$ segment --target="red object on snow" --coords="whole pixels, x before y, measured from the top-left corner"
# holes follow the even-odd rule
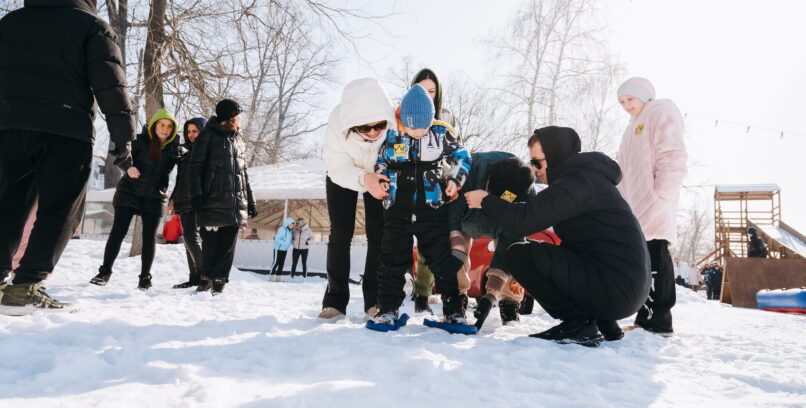
[[[163,233],[166,243],[178,243],[178,239],[183,233],[181,225],[180,216],[175,213],[170,220],[164,224]]]

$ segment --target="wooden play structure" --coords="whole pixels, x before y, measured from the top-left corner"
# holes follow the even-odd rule
[[[755,293],[762,289],[794,288],[806,286],[806,237],[782,221],[781,188],[774,184],[756,184],[754,185],[719,185],[715,187],[714,202],[715,250],[697,263],[701,264],[712,261],[716,261],[724,265],[724,271],[721,295],[722,302],[742,307],[756,307]],[[769,252],[768,259],[747,258],[748,237],[747,227],[755,227],[759,235],[767,244]]]

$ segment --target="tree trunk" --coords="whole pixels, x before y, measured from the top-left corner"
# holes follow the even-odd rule
[[[148,121],[160,108],[164,107],[163,86],[163,81],[161,69],[161,65],[166,37],[164,28],[166,12],[166,0],[151,0],[151,5],[148,22],[148,29],[145,48],[144,52],[143,69],[145,93],[145,106],[146,120]]]
[[[125,70],[127,60],[126,47],[129,23],[128,18],[128,0],[120,0],[116,6],[114,0],[106,0],[109,22],[116,33],[118,38],[118,45],[120,49],[122,58],[121,63]],[[104,188],[106,189],[115,187],[122,176],[122,172],[118,167],[114,165],[114,156],[107,154],[104,167]],[[111,146],[111,137],[109,142]]]

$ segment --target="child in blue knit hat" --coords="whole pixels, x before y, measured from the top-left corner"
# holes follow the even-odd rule
[[[452,130],[449,125],[434,119],[434,104],[424,88],[417,83],[405,94],[400,106],[397,129],[389,129],[375,166],[376,172],[387,176],[390,180],[384,187],[388,195],[383,199],[384,213],[384,226],[380,262],[378,272],[378,314],[367,324],[368,328],[382,331],[395,330],[406,323],[407,315],[400,316],[398,310],[404,298],[405,273],[412,265],[413,236],[417,237],[418,248],[436,277],[436,286],[442,297],[445,323],[468,325],[465,316],[467,296],[459,293],[456,273],[463,265],[465,256],[461,253],[453,254],[450,246],[447,210],[446,204],[454,200],[466,180],[471,164],[470,154],[451,136]],[[440,162],[445,158],[453,166],[447,178],[442,177]]]

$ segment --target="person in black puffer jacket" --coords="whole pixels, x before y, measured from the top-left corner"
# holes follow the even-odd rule
[[[228,278],[233,263],[238,231],[242,227],[246,225],[247,216],[254,218],[258,213],[249,183],[243,143],[240,134],[240,106],[234,101],[226,99],[219,102],[216,107],[216,116],[211,117],[195,143],[188,163],[191,200],[202,240],[202,282],[196,290],[200,292],[212,289],[213,295],[221,293]]]
[[[185,122],[183,131],[184,141],[182,146],[187,152],[184,159],[178,164],[178,168],[175,187],[172,193],[168,206],[168,212],[179,214],[183,231],[189,270],[189,281],[172,286],[175,289],[187,288],[197,286],[201,281],[200,277],[202,268],[202,255],[201,240],[196,222],[196,215],[191,203],[188,161],[189,154],[192,150],[193,145],[206,124],[206,120],[202,118],[194,118]]]
[[[50,275],[82,218],[88,180],[91,174],[94,137],[94,122],[98,106],[103,113],[110,138],[114,145],[110,154],[116,156],[115,164],[127,160],[135,133],[135,120],[130,100],[126,91],[126,77],[116,36],[108,24],[96,15],[95,0],[25,0],[23,7],[5,14],[0,20],[0,305],[12,314],[31,310],[65,309],[70,305],[50,298],[41,283]],[[12,259],[19,246],[26,221],[36,201],[38,210],[25,253],[14,273],[13,282],[2,282],[12,269]]]
[[[616,321],[638,312],[648,294],[651,281],[649,255],[643,233],[636,218],[616,187],[621,178],[621,172],[617,163],[602,153],[594,152],[580,153],[580,138],[573,129],[550,126],[536,130],[529,142],[530,151],[538,176],[549,186],[525,203],[510,203],[484,191],[468,192],[466,196],[470,208],[482,208],[486,216],[514,233],[525,236],[552,226],[562,243],[557,246],[530,240],[510,246],[504,259],[510,272],[547,312],[562,323],[533,337],[560,342],[574,342],[591,346],[598,345],[601,340],[600,329],[606,340],[616,340],[624,336]]]
[[[127,172],[119,181],[113,200],[115,211],[112,230],[106,245],[103,263],[97,275],[89,282],[101,286],[108,282],[112,273],[112,267],[133,217],[137,214],[141,216],[143,227],[143,247],[138,289],[145,290],[151,287],[151,277],[150,270],[153,262],[156,246],[156,233],[167,199],[167,192],[170,174],[183,153],[176,138],[177,121],[167,109],[163,108],[158,111],[138,136],[132,148],[132,161],[123,164]]]

